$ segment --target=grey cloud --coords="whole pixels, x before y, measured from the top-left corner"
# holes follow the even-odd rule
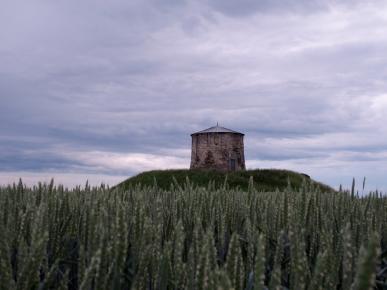
[[[261,160],[278,161],[295,160],[300,159],[304,160],[307,159],[311,161],[315,160],[329,157],[329,153],[323,152],[314,152],[298,150],[294,151],[276,151],[268,149],[267,147],[265,151],[260,151],[255,148],[249,148],[248,152],[247,150],[249,159],[254,160]]]
[[[323,1],[315,0],[309,1],[289,0],[283,1],[277,0],[244,0],[240,1],[234,0],[209,0],[209,4],[214,8],[223,13],[229,16],[233,16],[240,17],[251,15],[258,12],[263,13],[270,11],[291,12],[303,12],[305,11],[310,12],[314,10],[327,9],[328,5],[327,1]]]
[[[258,13],[262,15],[269,13],[296,14],[309,14],[325,12],[337,6],[355,7],[366,2],[355,0],[345,0],[340,2],[333,0],[238,0],[206,0],[210,7],[228,16],[241,18],[253,15]],[[369,1],[365,1],[369,4],[378,4],[382,1],[374,0]]]

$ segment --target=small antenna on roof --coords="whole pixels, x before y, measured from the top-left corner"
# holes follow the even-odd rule
[[[218,126],[218,121],[217,123],[217,128]]]

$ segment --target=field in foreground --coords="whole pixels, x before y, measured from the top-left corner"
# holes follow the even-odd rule
[[[293,190],[289,187],[277,192],[257,192],[252,184],[246,191],[223,188],[196,188],[188,184],[167,190],[163,190],[155,186],[112,190],[105,187],[68,190],[52,185],[39,185],[31,189],[21,184],[0,188],[0,289],[239,289],[280,289],[309,290],[346,289],[360,290],[373,289],[386,289],[387,261],[387,197],[375,193],[362,197],[346,192],[323,192],[306,183],[298,190]]]
[[[176,169],[172,170],[156,170],[143,172],[135,176],[131,177],[116,186],[125,189],[134,186],[138,184],[152,186],[156,182],[158,187],[168,190],[172,184],[177,185],[185,185],[187,177],[194,186],[207,187],[211,181],[214,188],[222,187],[226,183],[229,188],[238,188],[243,191],[247,190],[252,179],[254,188],[259,191],[267,191],[284,190],[290,183],[293,188],[298,189],[302,186],[304,180],[313,183],[323,191],[329,191],[333,190],[331,187],[311,179],[308,175],[288,170],[272,169],[259,169],[230,172],[224,172],[213,170],[197,170]]]

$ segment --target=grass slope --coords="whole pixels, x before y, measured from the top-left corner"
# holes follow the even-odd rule
[[[250,177],[253,177],[254,185],[259,191],[274,191],[277,189],[282,190],[287,187],[289,179],[292,188],[296,189],[300,188],[304,180],[306,180],[318,186],[323,191],[332,191],[333,189],[328,186],[310,179],[307,175],[288,170],[266,169],[260,169],[232,172],[227,173],[211,170],[197,170],[178,169],[174,170],[156,170],[141,173],[126,180],[118,184],[116,187],[126,189],[135,185],[149,186],[153,185],[155,180],[160,188],[168,190],[173,182],[173,177],[181,185],[185,184],[187,176],[192,185],[207,187],[210,181],[214,183],[216,188],[222,186],[227,178],[227,183],[230,188],[239,188],[245,191],[248,187]]]

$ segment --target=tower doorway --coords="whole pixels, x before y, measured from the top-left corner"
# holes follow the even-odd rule
[[[231,171],[235,171],[236,169],[236,160],[234,159],[230,159],[230,169]]]

